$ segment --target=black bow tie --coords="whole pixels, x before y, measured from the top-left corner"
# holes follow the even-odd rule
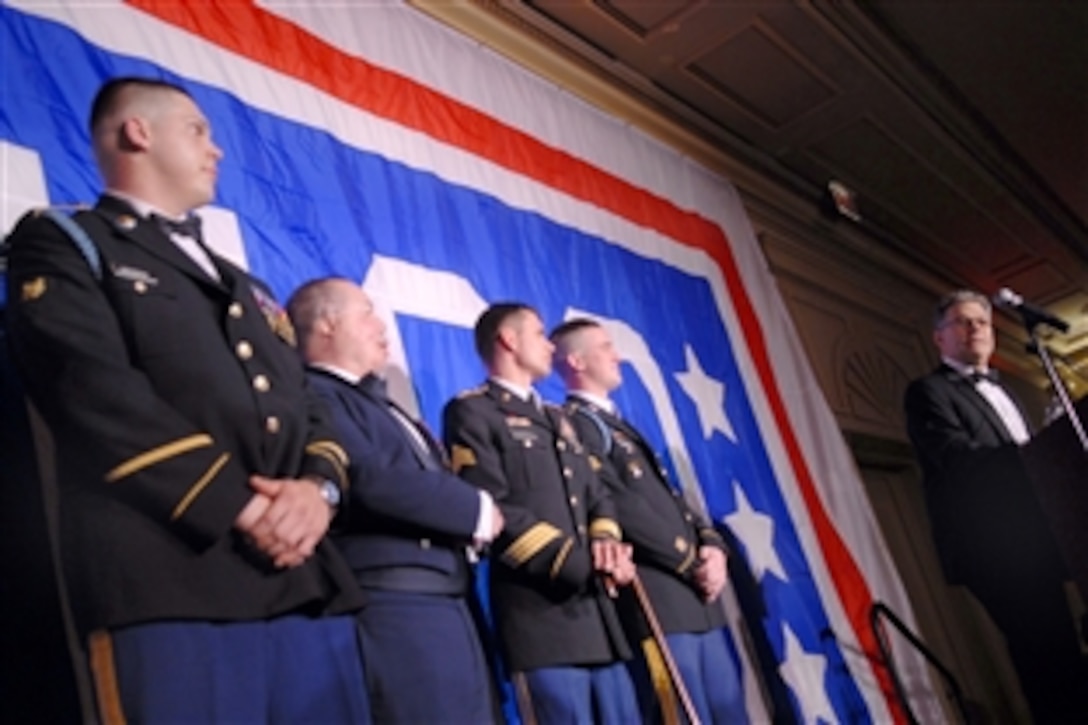
[[[968,373],[968,377],[975,383],[986,380],[992,383],[997,383],[999,378],[997,370],[989,369],[984,371],[976,369]]]
[[[156,222],[167,235],[171,235],[176,234],[189,237],[199,242],[203,242],[202,231],[201,227],[202,223],[200,217],[195,214],[190,213],[184,220],[180,221],[175,220],[156,214],[151,215],[152,220]]]
[[[359,381],[358,388],[381,400],[388,401],[387,381],[373,374],[368,374]]]

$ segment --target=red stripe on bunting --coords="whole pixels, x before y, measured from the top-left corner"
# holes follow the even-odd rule
[[[127,4],[194,33],[223,48],[306,83],[364,111],[418,131],[596,206],[707,253],[720,267],[806,505],[833,580],[857,639],[873,662],[880,662],[876,639],[868,624],[872,597],[869,587],[823,506],[789,418],[771,365],[762,329],[723,231],[717,225],[573,156],[413,80],[349,54],[284,19],[256,7],[250,0],[182,4],[176,0],[126,0]],[[907,722],[897,704],[887,671],[877,666],[876,674],[897,723]]]

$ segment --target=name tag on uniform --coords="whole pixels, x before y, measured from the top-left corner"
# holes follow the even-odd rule
[[[115,264],[111,266],[111,271],[114,277],[133,282],[138,282],[147,285],[156,285],[160,282],[156,277],[146,270],[124,265]]]
[[[529,428],[523,428],[511,427],[509,431],[514,440],[518,442],[522,447],[531,448],[542,444],[542,440],[539,431]]]

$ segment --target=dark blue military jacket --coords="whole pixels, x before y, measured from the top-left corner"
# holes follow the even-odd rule
[[[444,412],[444,431],[453,466],[465,480],[491,493],[503,513],[507,525],[492,547],[491,596],[500,639],[509,669],[514,672],[552,666],[603,664],[630,657],[612,602],[603,594],[593,573],[590,540],[596,536],[621,537],[611,500],[595,474],[599,463],[585,452],[567,416],[560,408],[546,405],[540,410],[493,382],[450,401]]]
[[[267,289],[241,269],[212,254],[222,279],[211,279],[152,222],[136,216],[128,205],[107,195],[95,209],[75,216],[96,244],[103,261],[104,279],[98,282],[71,240],[53,223],[32,213],[23,218],[13,234],[9,274],[9,329],[13,353],[30,395],[41,411],[55,439],[59,483],[61,554],[77,621],[84,630],[165,619],[250,620],[296,611],[344,611],[361,606],[362,595],[342,559],[327,540],[303,566],[277,572],[233,530],[233,522],[252,494],[247,482],[251,473],[277,477],[320,476],[345,485],[346,456],[329,427],[322,407],[306,386],[302,365],[286,340],[291,328]]]
[[[611,493],[626,540],[633,544],[638,572],[665,633],[702,632],[725,625],[721,602],[704,603],[694,584],[693,576],[698,564],[698,549],[705,544],[725,549],[723,540],[704,517],[690,508],[677,490],[667,483],[667,474],[650,445],[630,424],[577,396],[568,396],[565,406],[580,437],[587,449],[602,460],[601,478]]]

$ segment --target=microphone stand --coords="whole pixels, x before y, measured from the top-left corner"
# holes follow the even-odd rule
[[[1027,346],[1028,351],[1037,354],[1041,360],[1048,377],[1059,399],[1062,408],[1071,424],[1084,452],[1088,456],[1088,435],[1071,400],[1064,382],[1058,374],[1049,351],[1039,338],[1036,331],[1037,326],[1043,321],[1021,309],[1021,316],[1030,340]]]

